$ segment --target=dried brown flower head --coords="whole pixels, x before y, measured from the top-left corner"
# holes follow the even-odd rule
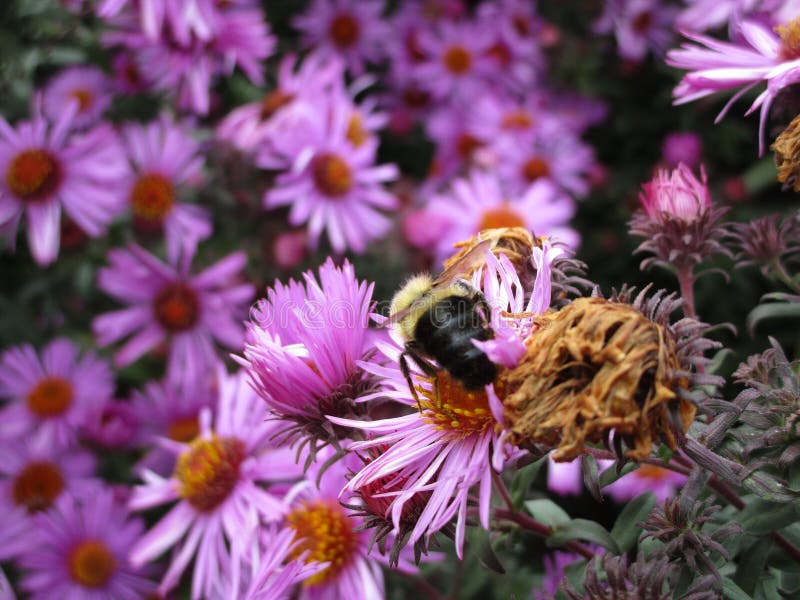
[[[796,192],[800,192],[800,180],[798,176],[800,172],[800,115],[797,115],[777,138],[770,148],[774,152],[775,163],[778,170],[777,181],[784,184],[784,188],[791,188]]]
[[[580,298],[557,312],[549,312],[538,319],[539,329],[528,339],[528,351],[517,367],[503,374],[508,392],[504,401],[505,417],[512,434],[511,441],[525,448],[539,443],[556,449],[552,457],[558,461],[570,460],[585,452],[585,444],[613,441],[618,454],[622,454],[622,442],[626,444],[628,458],[639,459],[650,454],[654,442],[662,441],[673,448],[693,420],[696,411],[690,389],[696,383],[691,364],[702,362],[702,351],[714,344],[697,335],[703,325],[686,318],[671,327],[668,317],[678,302],[660,292],[648,300],[643,292],[629,305],[629,291],[624,291],[614,299]]]

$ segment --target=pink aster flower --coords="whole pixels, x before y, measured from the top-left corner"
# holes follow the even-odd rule
[[[290,440],[299,435],[309,440],[312,453],[320,442],[338,438],[326,416],[362,416],[364,405],[358,402],[375,389],[374,378],[365,373],[362,361],[368,360],[373,339],[368,326],[372,300],[373,285],[356,279],[352,265],[346,261],[340,269],[330,259],[320,267],[318,280],[311,271],[304,274],[304,283],[290,280],[287,286],[277,282],[251,311],[251,321],[248,325],[243,359],[238,359],[246,369],[255,389],[276,416],[296,425],[283,429]]]
[[[774,30],[759,22],[744,20],[734,25],[735,30],[741,35],[742,43],[723,42],[704,35],[684,32],[686,36],[696,44],[685,43],[678,49],[671,50],[667,56],[667,65],[688,71],[673,92],[676,104],[684,104],[723,90],[741,88],[726,105],[717,117],[717,121],[722,119],[731,105],[745,93],[762,82],[766,82],[766,89],[759,94],[748,110],[747,115],[760,108],[759,133],[759,153],[763,155],[766,120],[772,103],[781,90],[800,81],[800,19],[796,19]]]
[[[492,171],[473,170],[467,178],[455,180],[447,193],[434,196],[425,209],[425,213],[430,215],[432,223],[438,224],[439,219],[447,221],[449,225],[436,240],[436,255],[441,259],[452,253],[453,244],[464,239],[468,239],[484,229],[500,227],[522,226],[538,234],[545,234],[557,238],[572,248],[578,245],[579,235],[567,225],[576,210],[574,201],[545,179],[534,183],[518,196],[512,195]]]
[[[173,471],[175,464],[175,455],[157,443],[157,438],[165,438],[181,443],[190,444],[200,432],[200,414],[204,409],[211,410],[213,417],[214,399],[211,381],[195,381],[182,385],[177,381],[167,378],[160,382],[148,382],[141,391],[134,391],[131,396],[132,408],[140,424],[140,444],[149,445],[149,449],[137,466],[137,470],[144,468],[155,472],[160,475],[167,475]]]
[[[651,492],[656,496],[658,504],[662,504],[666,500],[672,498],[686,481],[686,476],[657,466],[642,464],[635,470],[625,475],[603,489],[617,502],[626,502],[646,492]]]
[[[491,384],[481,391],[468,390],[442,370],[438,371],[435,393],[431,379],[415,373],[419,403],[413,396],[398,363],[404,342],[395,338],[390,342],[376,342],[376,348],[389,360],[386,366],[363,366],[383,379],[384,390],[376,394],[397,401],[414,411],[403,416],[369,422],[352,421],[330,417],[334,423],[364,430],[371,439],[351,445],[354,451],[380,454],[356,473],[345,488],[346,492],[362,491],[369,485],[380,481],[385,491],[381,494],[390,500],[385,516],[393,522],[395,535],[413,545],[422,540],[424,546],[431,535],[445,527],[455,518],[455,542],[457,555],[462,558],[468,505],[473,487],[478,487],[478,515],[481,526],[488,530],[491,507],[492,471],[500,472],[505,462],[518,453],[505,440],[506,433],[502,430],[502,408],[499,397],[504,392]],[[501,309],[517,314],[525,309],[525,292],[511,264],[487,254],[487,273],[476,272],[472,284],[481,287],[492,309],[494,330]],[[549,300],[534,292],[535,303],[549,306]],[[411,522],[406,519],[406,504],[415,505]],[[419,507],[420,494],[428,495],[423,507]],[[541,269],[542,279],[549,274],[549,269]]]
[[[391,36],[391,31],[382,17],[384,6],[384,0],[314,0],[306,12],[293,20],[293,25],[302,32],[304,45],[315,48],[322,52],[340,56],[351,73],[357,75],[363,73],[366,63],[376,63],[383,59],[383,45],[386,39]]]
[[[177,265],[164,263],[135,244],[130,244],[127,250],[117,249],[109,251],[109,265],[98,272],[98,287],[129,307],[102,314],[93,320],[93,330],[100,346],[106,346],[133,335],[115,355],[115,363],[119,368],[128,365],[145,353],[165,341],[170,345],[167,372],[181,381],[190,383],[203,380],[216,361],[215,341],[230,349],[239,348],[244,336],[239,319],[255,291],[250,283],[242,283],[240,273],[247,260],[243,252],[233,253],[194,275],[190,274],[191,254],[184,254]]]
[[[649,218],[655,221],[667,217],[690,222],[695,221],[711,207],[712,203],[710,192],[707,185],[707,178],[704,169],[701,164],[701,177],[699,181],[688,166],[679,164],[677,169],[670,172],[666,170],[658,170],[654,178],[650,182],[643,184],[640,199],[642,207]]]
[[[35,433],[55,444],[63,446],[75,440],[80,429],[85,426],[111,396],[114,388],[113,377],[109,366],[92,352],[84,352],[81,356],[79,347],[66,339],[57,339],[47,343],[39,356],[32,346],[28,344],[10,348],[4,352],[0,361],[0,396],[10,401],[0,409],[0,439],[20,439],[24,436]]]
[[[109,399],[105,404],[101,412],[94,415],[87,425],[82,438],[104,450],[120,450],[132,448],[138,438],[140,425],[139,420],[131,404],[125,400]]]
[[[101,235],[120,208],[121,197],[117,185],[125,170],[125,160],[113,131],[108,125],[101,125],[81,135],[69,135],[78,109],[78,103],[70,102],[60,112],[58,118],[51,124],[36,110],[33,120],[20,122],[14,128],[0,117],[0,230],[10,229],[13,237],[22,215],[26,215],[28,244],[35,261],[40,265],[46,265],[54,261],[58,254],[62,208],[69,218],[83,231],[93,238]]]
[[[132,124],[125,127],[123,137],[131,169],[124,182],[135,223],[146,230],[156,229],[164,232],[168,260],[175,264],[182,252],[193,256],[199,242],[210,236],[212,229],[210,216],[207,210],[199,206],[177,201],[182,187],[200,184],[204,160],[197,141],[192,138],[188,129],[163,116],[159,120],[145,125]]]
[[[342,253],[349,248],[358,253],[365,251],[368,241],[382,237],[388,230],[392,222],[380,211],[397,208],[396,198],[385,190],[381,184],[396,179],[398,171],[394,164],[375,165],[377,142],[355,143],[351,140],[352,106],[349,99],[330,97],[333,106],[327,106],[325,98],[318,105],[307,105],[293,112],[291,126],[286,129],[286,135],[274,137],[269,151],[259,156],[258,165],[265,168],[282,168],[283,163],[291,166],[278,175],[274,186],[265,193],[264,204],[267,209],[290,205],[289,222],[293,225],[308,224],[309,242],[315,248],[324,229],[335,253]]]
[[[661,55],[667,48],[673,35],[673,24],[677,10],[659,0],[606,0],[604,12],[594,25],[595,33],[615,33],[619,55],[625,59],[638,62],[644,59],[649,50]]]
[[[77,129],[96,124],[111,104],[112,97],[109,78],[98,67],[73,67],[62,70],[48,82],[43,94],[43,106],[44,114],[53,122],[57,121],[63,112],[66,105],[71,102],[77,103],[77,110],[72,126]]]
[[[93,490],[76,496],[64,495],[50,511],[36,515],[36,530],[33,536],[36,542],[19,560],[23,573],[19,587],[29,593],[30,600],[44,600],[54,598],[79,598],[87,600],[104,600],[111,598],[122,600],[135,600],[143,597],[154,589],[155,585],[128,564],[126,555],[129,549],[140,537],[144,528],[141,520],[130,517],[124,507],[117,502],[111,490],[96,486]]]
[[[747,16],[760,9],[763,5],[769,3],[762,0],[687,0],[687,6],[677,15],[675,23],[677,29],[681,31],[688,31],[699,32],[716,29],[727,25],[736,17]]]
[[[159,557],[165,550],[177,546],[159,588],[164,593],[175,587],[192,558],[196,556],[192,579],[192,599],[207,597],[220,585],[223,574],[229,573],[232,566],[229,544],[240,535],[254,531],[260,520],[276,521],[285,513],[285,505],[269,488],[270,484],[295,481],[301,472],[295,464],[293,450],[276,448],[271,441],[277,431],[275,423],[265,420],[268,415],[262,402],[247,384],[243,374],[229,375],[219,366],[218,371],[219,395],[213,425],[210,411],[203,409],[200,435],[188,444],[164,439],[160,442],[178,458],[172,477],[165,478],[145,469],[142,475],[144,483],[135,488],[129,502],[131,509],[140,510],[177,502],[162,519],[129,549],[132,564],[140,566]]]

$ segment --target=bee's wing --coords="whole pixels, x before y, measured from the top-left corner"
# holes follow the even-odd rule
[[[478,266],[485,261],[487,249],[495,242],[490,238],[479,243],[456,262],[440,274],[433,282],[433,287],[448,286],[460,278],[466,272],[473,268]]]

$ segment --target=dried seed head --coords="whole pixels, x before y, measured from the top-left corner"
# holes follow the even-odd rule
[[[785,189],[791,188],[796,192],[800,192],[800,179],[798,175],[800,171],[800,115],[797,115],[777,138],[770,148],[774,153],[775,164],[778,171],[777,181],[783,184]]]
[[[584,593],[577,592],[565,578],[561,588],[571,600],[640,600],[644,599],[663,600],[673,599],[674,571],[663,557],[646,557],[640,553],[635,562],[630,562],[626,555],[618,556],[607,554],[596,558],[587,565],[584,582]]]
[[[800,254],[800,212],[783,218],[776,214],[766,216],[746,222],[730,224],[728,234],[734,248],[737,252],[735,258],[737,262],[736,266],[759,265],[764,276],[770,276],[772,271],[779,267],[780,261],[787,261],[796,260]]]
[[[629,304],[598,298],[580,298],[558,311],[548,313],[537,319],[539,327],[528,341],[528,350],[518,367],[504,373],[508,393],[504,402],[506,420],[512,433],[511,442],[526,448],[540,443],[556,448],[552,458],[558,461],[570,460],[585,452],[585,443],[611,442],[611,433],[620,452],[623,440],[628,447],[627,456],[636,459],[649,455],[654,442],[662,440],[672,449],[694,418],[696,408],[686,397],[690,382],[678,356],[675,339],[665,328]]]

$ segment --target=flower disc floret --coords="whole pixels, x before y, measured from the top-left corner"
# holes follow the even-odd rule
[[[470,70],[472,63],[472,55],[467,49],[459,45],[455,45],[448,48],[443,55],[443,62],[448,70],[455,74],[464,74]]]
[[[317,155],[312,162],[312,176],[315,184],[319,191],[331,197],[339,197],[349,192],[353,185],[353,175],[351,169],[345,160],[336,154],[323,152]]]
[[[165,330],[172,332],[182,332],[193,328],[198,321],[200,309],[200,303],[195,291],[187,285],[177,282],[163,288],[154,299],[153,308],[156,318]]]
[[[50,197],[58,187],[62,179],[61,166],[55,157],[48,151],[41,149],[30,149],[17,154],[12,160],[5,174],[6,183],[12,192],[25,202],[34,203],[45,200]]]
[[[65,481],[60,469],[57,465],[50,461],[35,461],[28,464],[14,479],[12,487],[12,497],[16,505],[23,506],[30,512],[42,511],[50,507],[64,489]]]
[[[212,511],[224,502],[239,481],[241,464],[246,456],[245,443],[235,438],[221,438],[214,436],[209,439],[199,439],[194,441],[178,459],[175,474],[181,484],[180,495],[199,511],[204,512]]]
[[[495,422],[490,410],[487,394],[483,389],[475,390],[468,390],[461,383],[450,376],[444,371],[438,371],[435,385],[430,388],[419,387],[422,415],[425,420],[442,430],[451,432],[457,436],[466,436],[482,432],[493,426]]]
[[[69,575],[77,583],[90,588],[102,587],[110,580],[116,569],[117,562],[109,548],[100,540],[88,539],[80,542],[71,552],[68,559]]]
[[[163,176],[158,174],[148,174],[139,178],[132,188],[130,200],[134,216],[147,221],[160,222],[171,210],[175,201],[175,190],[171,182]]]
[[[27,399],[28,408],[36,415],[43,418],[54,417],[63,414],[72,404],[74,395],[71,383],[62,377],[54,376],[49,376],[41,379],[28,394]]]
[[[524,228],[526,224],[523,216],[516,210],[512,206],[510,202],[505,202],[498,206],[489,208],[484,212],[479,226],[481,230],[507,228],[517,227]]]
[[[348,48],[354,45],[358,40],[360,33],[360,26],[358,20],[351,15],[346,13],[342,13],[335,16],[331,22],[329,32],[331,38],[334,44],[340,48]]]
[[[800,58],[800,18],[795,18],[784,26],[778,26],[775,30],[781,39],[780,57],[785,60],[794,60]]]

